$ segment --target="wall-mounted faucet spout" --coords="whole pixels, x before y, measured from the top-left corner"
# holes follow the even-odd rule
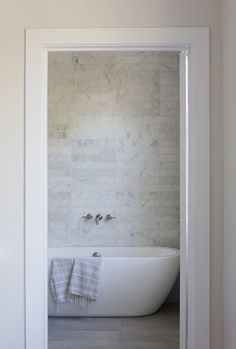
[[[100,220],[102,220],[102,218],[103,218],[101,214],[97,214],[95,218],[96,224],[97,225],[98,225]]]

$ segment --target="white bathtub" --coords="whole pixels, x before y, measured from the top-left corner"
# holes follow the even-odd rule
[[[98,299],[89,307],[83,310],[79,305],[75,305],[70,309],[57,311],[57,308],[51,296],[50,289],[48,293],[48,312],[49,316],[76,316],[80,317],[87,316],[141,316],[150,314],[158,310],[165,300],[174,284],[179,272],[179,250],[175,249],[159,247],[120,247],[116,248],[104,247],[100,247],[78,248],[73,247],[69,248],[48,248],[48,271],[50,276],[51,260],[54,257],[58,257],[75,258],[87,256],[91,256],[93,252],[99,251],[103,257]]]

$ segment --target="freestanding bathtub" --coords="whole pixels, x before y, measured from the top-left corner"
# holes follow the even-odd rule
[[[170,248],[158,247],[119,247],[115,248],[105,247],[83,247],[79,248],[75,247],[70,247],[66,248],[48,248],[48,277],[50,277],[51,261],[52,257],[76,258],[90,256],[96,251],[100,252],[103,258],[99,288],[99,297],[92,305],[84,309],[80,306],[75,304],[69,309],[61,309],[59,313],[51,295],[50,288],[48,294],[48,316],[65,316],[82,317],[89,316],[93,317],[144,316],[156,312],[165,300],[174,284],[179,272],[179,250]]]

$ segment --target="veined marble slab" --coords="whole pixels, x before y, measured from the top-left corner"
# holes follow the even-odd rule
[[[80,246],[87,245],[106,246],[148,246],[165,245],[179,248],[179,61],[178,52],[115,52],[50,52],[48,71],[48,193],[49,227],[48,236],[49,246]],[[97,226],[93,220],[87,222],[81,217],[89,212],[94,215],[98,213],[105,215],[110,213],[118,218],[108,222],[103,220]]]

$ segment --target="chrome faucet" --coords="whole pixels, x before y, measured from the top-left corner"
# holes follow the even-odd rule
[[[111,215],[112,214],[107,214],[105,218],[105,220],[109,220],[116,219],[116,217]]]
[[[96,224],[97,225],[98,225],[100,220],[102,220],[103,216],[101,214],[97,214],[95,218]]]
[[[81,217],[88,220],[93,218],[93,217],[89,212],[86,216],[83,216]]]

